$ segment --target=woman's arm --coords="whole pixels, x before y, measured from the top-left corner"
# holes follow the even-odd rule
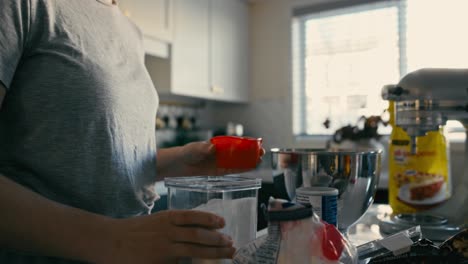
[[[207,212],[187,211],[180,210],[174,211],[166,211],[151,215],[141,216],[125,219],[114,219],[92,213],[79,209],[63,205],[47,199],[0,175],[0,210],[2,216],[0,220],[0,248],[27,254],[50,256],[83,261],[93,263],[113,264],[126,263],[172,263],[179,257],[214,258],[231,258],[235,252],[231,238],[216,231],[225,225],[224,219]]]
[[[158,150],[157,157],[157,180],[161,180],[166,177],[189,176],[213,176],[240,173],[247,171],[246,169],[230,169],[218,168],[216,165],[216,150],[215,146],[207,142],[194,142],[183,146],[163,149]],[[260,155],[263,156],[266,152],[262,148]]]
[[[43,255],[60,257],[84,261],[94,260],[94,255],[104,250],[105,238],[109,237],[109,225],[112,220],[106,217],[94,214],[54,202],[43,197],[10,180],[4,176],[0,175],[0,210],[2,216],[0,220],[0,248],[28,253],[36,255]]]
[[[216,165],[216,153],[215,146],[207,142],[194,142],[183,146],[163,149],[158,150],[157,157],[157,180],[161,180],[167,177],[192,176],[211,176],[222,175],[241,172],[245,170],[238,170],[218,168]]]
[[[183,146],[161,149],[158,150],[157,157],[157,180],[161,180],[166,177],[189,176],[218,175],[222,173],[221,171],[216,168],[215,151],[214,146],[206,142],[195,142]]]

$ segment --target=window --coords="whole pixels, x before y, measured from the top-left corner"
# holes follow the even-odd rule
[[[463,34],[464,25],[468,25],[468,17],[465,13],[468,8],[468,1],[462,0],[439,1],[435,0],[391,0],[387,1],[360,1],[367,3],[344,7],[305,9],[296,10],[292,25],[293,51],[293,131],[295,135],[330,135],[343,126],[356,124],[361,116],[381,115],[389,104],[381,98],[381,90],[384,85],[397,83],[406,73],[425,67],[468,68],[468,37]],[[381,127],[379,133],[389,133],[391,128]],[[451,122],[447,125],[455,129],[460,124]]]

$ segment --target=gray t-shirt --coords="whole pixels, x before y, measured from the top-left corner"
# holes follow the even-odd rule
[[[0,173],[15,181],[52,200],[89,211],[114,217],[125,217],[149,213],[157,197],[154,188],[156,169],[155,119],[158,102],[157,94],[145,67],[141,33],[115,5],[107,5],[96,0],[0,0],[0,81],[8,88],[0,113]],[[51,263],[51,260],[24,258],[0,251],[0,263]]]

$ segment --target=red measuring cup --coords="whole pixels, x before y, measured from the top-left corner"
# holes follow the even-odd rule
[[[262,147],[262,139],[260,138],[241,137],[233,136],[219,136],[211,138],[211,143],[215,145],[216,149],[216,161],[217,167],[221,168],[234,169],[252,169],[256,167],[260,159],[260,155]]]

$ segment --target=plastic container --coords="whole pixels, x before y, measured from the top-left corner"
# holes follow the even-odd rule
[[[316,214],[314,214],[311,207],[305,207],[300,204],[295,204],[282,200],[278,200],[270,199],[268,211],[266,214],[268,218],[268,234],[260,237],[237,251],[234,257],[233,264],[255,264],[259,263],[278,264],[357,264],[358,256],[355,248],[345,236],[339,232],[336,227],[320,220]]]
[[[252,169],[256,167],[259,160],[262,147],[262,139],[260,138],[241,137],[233,136],[218,136],[211,139],[211,143],[215,145],[216,149],[216,163],[219,168],[238,169]]]
[[[337,227],[337,198],[339,193],[338,189],[334,188],[326,187],[301,187],[296,190],[296,198],[297,202],[306,206],[312,206],[312,210],[324,221]]]
[[[232,237],[235,248],[240,248],[256,238],[257,224],[257,202],[258,190],[261,186],[261,180],[257,179],[228,176],[220,177],[191,177],[171,178],[165,179],[165,184],[168,189],[168,209],[189,209],[212,212],[225,218],[226,226],[220,231]],[[202,261],[191,261],[194,263],[223,263],[225,262],[204,260]]]

